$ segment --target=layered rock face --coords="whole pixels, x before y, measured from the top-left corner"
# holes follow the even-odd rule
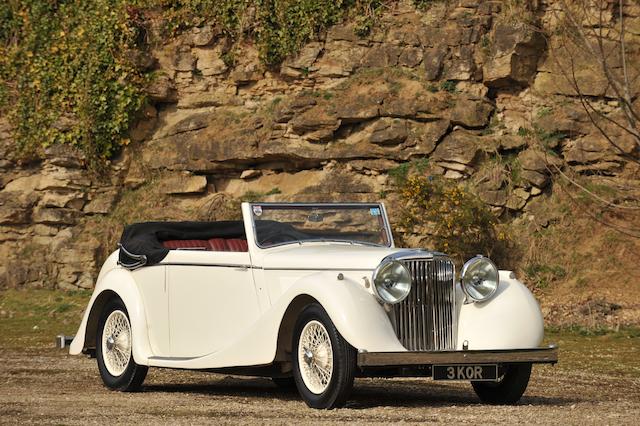
[[[555,39],[548,40],[509,17],[502,1],[465,1],[436,3],[426,11],[417,11],[411,2],[400,2],[384,14],[369,36],[358,37],[349,23],[335,26],[276,69],[266,69],[258,59],[258,51],[248,42],[234,49],[234,61],[230,61],[230,42],[212,26],[197,27],[152,50],[150,59],[157,69],[147,90],[151,101],[131,133],[132,144],[105,169],[89,172],[82,155],[68,147],[50,147],[44,159],[19,164],[8,159],[12,142],[7,124],[0,121],[1,176],[0,187],[0,288],[30,285],[57,288],[92,288],[100,265],[125,223],[130,220],[215,218],[227,198],[315,201],[343,200],[356,201],[393,200],[393,171],[406,162],[422,162],[424,173],[467,182],[497,214],[535,216],[536,207],[551,190],[553,175],[563,171],[586,175],[638,179],[636,166],[625,158],[636,149],[629,135],[612,128],[611,133],[621,149],[614,148],[592,124],[551,49]],[[598,72],[582,72],[580,78],[589,95],[604,110],[616,114],[617,106],[609,97]],[[541,6],[530,11],[547,28],[558,24],[553,6]],[[640,22],[637,14],[627,19],[637,29]],[[574,52],[578,63],[583,59],[580,52]]]

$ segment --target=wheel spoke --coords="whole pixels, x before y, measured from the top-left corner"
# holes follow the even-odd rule
[[[102,339],[102,351],[104,364],[109,373],[115,376],[121,375],[126,369],[131,359],[131,331],[129,321],[125,313],[119,310],[115,310],[108,316],[103,328]]]
[[[331,380],[333,369],[333,357],[331,341],[328,333],[324,325],[315,319],[306,324],[301,333],[299,341],[298,353],[299,367],[303,381],[308,389],[315,394],[320,394],[326,390]]]

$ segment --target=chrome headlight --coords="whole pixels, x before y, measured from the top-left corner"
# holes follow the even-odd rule
[[[461,272],[461,284],[463,292],[472,300],[478,302],[485,301],[492,297],[497,290],[499,282],[498,270],[494,263],[486,257],[480,256],[476,256],[465,263]]]
[[[375,294],[379,300],[385,303],[394,304],[399,303],[407,297],[411,290],[411,275],[405,266],[398,261],[392,260],[380,264],[376,269],[373,276],[373,287]]]

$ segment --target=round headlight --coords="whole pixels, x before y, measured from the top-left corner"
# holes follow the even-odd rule
[[[411,290],[411,277],[409,272],[403,264],[397,261],[388,261],[378,266],[373,275],[373,288],[376,295],[382,302],[392,304],[399,303],[407,297]]]
[[[498,270],[492,261],[485,257],[481,256],[476,256],[465,263],[461,272],[461,285],[464,292],[471,300],[479,302],[487,300],[493,296],[497,290],[499,281]]]

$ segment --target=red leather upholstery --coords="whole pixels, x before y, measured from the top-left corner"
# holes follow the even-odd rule
[[[214,238],[208,240],[209,245],[209,249],[215,251],[228,251],[228,246],[226,240],[222,238]]]
[[[226,241],[228,248],[229,246],[229,251],[238,252],[247,252],[248,250],[248,245],[247,240],[243,239],[227,239]]]
[[[208,250],[210,246],[208,240],[168,240],[163,242],[164,247],[171,249],[187,248],[194,249],[199,249]]]
[[[234,239],[214,238],[207,240],[171,240],[163,241],[162,243],[165,248],[172,249],[199,249],[213,251],[248,252],[248,244],[246,239]]]

